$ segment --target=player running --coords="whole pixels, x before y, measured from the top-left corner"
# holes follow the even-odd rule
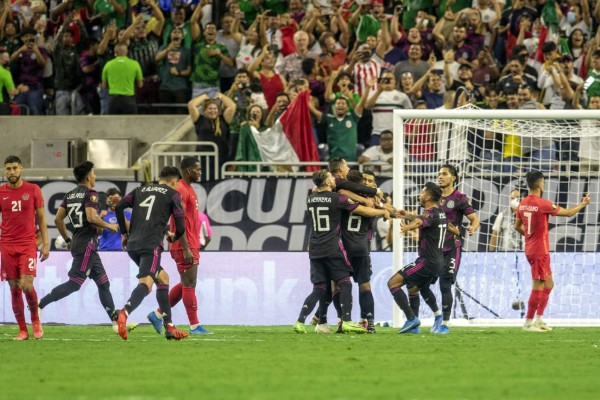
[[[118,313],[117,323],[119,335],[123,340],[127,340],[128,334],[126,326],[128,315],[139,306],[145,297],[151,292],[153,283],[157,284],[156,298],[162,312],[166,339],[181,340],[189,335],[177,329],[171,322],[171,308],[169,302],[169,277],[167,273],[160,265],[160,258],[163,250],[162,243],[169,220],[172,216],[175,222],[175,231],[174,236],[169,236],[169,240],[178,240],[185,232],[184,210],[182,208],[180,194],[175,190],[180,176],[178,169],[167,165],[161,170],[158,184],[153,184],[137,188],[124,197],[115,208],[117,219],[122,237],[123,249],[126,249],[130,257],[139,267],[138,280],[138,285],[133,291],[125,306]],[[184,258],[187,263],[193,263],[193,255],[188,246],[187,241],[183,241]],[[132,208],[129,232],[126,227],[124,212],[125,208]]]
[[[192,157],[184,157],[180,164],[183,178],[179,180],[176,190],[181,194],[182,204],[185,211],[185,234],[178,240],[172,242],[170,246],[170,252],[177,266],[181,282],[171,288],[169,295],[169,303],[172,308],[182,299],[190,324],[190,334],[213,334],[199,324],[197,312],[197,300],[195,291],[199,261],[200,237],[200,226],[198,200],[196,193],[191,183],[198,181],[202,173],[199,159]],[[160,309],[151,312],[146,316],[157,332],[161,335],[163,326],[162,313]],[[185,260],[183,242],[186,240],[194,260],[190,263]],[[175,222],[172,218],[170,226],[170,235],[175,229]]]
[[[37,267],[36,220],[41,233],[42,245],[39,255],[41,261],[45,261],[49,255],[49,240],[44,205],[44,200],[39,186],[22,180],[23,165],[19,157],[12,155],[5,159],[5,175],[8,182],[0,186],[0,214],[2,218],[0,243],[2,280],[8,280],[11,294],[12,306],[19,329],[19,333],[14,340],[28,340],[29,336],[24,313],[23,292],[30,311],[34,338],[39,339],[43,337],[43,330],[39,316],[37,294],[33,285]]]
[[[527,173],[526,177],[529,193],[519,204],[515,221],[515,230],[525,237],[525,254],[531,267],[532,281],[532,289],[529,299],[525,323],[522,329],[532,332],[544,332],[553,330],[543,321],[543,315],[549,299],[550,294],[554,286],[550,262],[548,231],[548,223],[549,215],[571,217],[583,210],[590,202],[590,195],[586,194],[579,205],[568,209],[562,208],[548,200],[542,198],[545,180],[542,171],[532,170]],[[533,318],[537,314],[535,322]]]
[[[401,234],[419,228],[419,242],[418,257],[415,261],[403,267],[388,280],[388,287],[396,303],[405,314],[406,322],[398,333],[420,333],[420,321],[401,286],[407,285],[409,296],[418,297],[420,290],[424,299],[435,314],[439,314],[439,310],[434,296],[430,288],[430,284],[443,270],[444,266],[443,245],[447,227],[446,216],[443,210],[437,206],[443,192],[434,182],[427,182],[419,194],[419,202],[423,210],[421,215],[415,215],[403,210],[397,211],[397,217],[411,221],[409,224],[403,224],[401,228]]]

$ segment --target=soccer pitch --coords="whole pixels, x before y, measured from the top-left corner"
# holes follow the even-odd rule
[[[213,399],[429,399],[599,399],[600,391],[595,381],[600,371],[600,328],[557,328],[551,333],[528,333],[516,328],[454,328],[449,336],[431,335],[426,327],[421,335],[398,335],[393,328],[380,328],[375,335],[316,335],[311,330],[305,335],[294,334],[291,326],[263,327],[211,326],[214,335],[192,337],[180,342],[167,341],[146,324],[130,333],[129,341],[124,342],[107,326],[46,326],[44,339],[19,342],[12,341],[18,330],[16,326],[0,326],[0,378],[2,399],[178,399],[192,398]]]

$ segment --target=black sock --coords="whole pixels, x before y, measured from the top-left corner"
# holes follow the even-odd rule
[[[420,292],[422,297],[425,302],[430,308],[434,313],[440,310],[437,304],[435,296],[430,287],[431,286],[427,286],[424,288],[420,289]]]
[[[402,287],[396,287],[390,289],[396,303],[405,314],[407,320],[414,319],[415,315],[410,306],[408,299],[406,295],[402,289]]]
[[[440,282],[440,290],[441,294],[443,319],[445,321],[449,321],[451,316],[453,300],[452,291],[452,284],[449,282],[444,282],[442,279]]]
[[[139,306],[143,300],[148,294],[148,289],[146,285],[140,283],[133,291],[129,299],[124,307],[128,314],[129,314]]]
[[[415,316],[419,316],[420,302],[420,298],[418,293],[414,294],[409,293],[408,297],[410,306]]]
[[[46,306],[51,303],[59,300],[79,290],[82,285],[72,280],[70,280],[54,288],[49,294],[42,298],[39,304],[39,308],[42,309]]]
[[[317,313],[319,320],[319,324],[327,324],[327,316],[328,308],[332,301],[332,298],[331,285],[327,285],[328,287],[325,294],[322,298],[322,299],[319,303],[319,308],[317,312]]]
[[[351,321],[352,303],[352,285],[348,276],[336,282],[340,290],[339,296],[339,300],[341,312],[341,319],[346,322]]]
[[[373,296],[371,290],[366,290],[359,293],[359,302],[361,310],[361,318],[366,319],[370,324],[374,319],[374,301]]]
[[[302,307],[298,318],[298,322],[304,323],[308,315],[312,312],[316,305],[320,300],[322,303],[326,293],[326,284],[315,284],[312,291],[309,295],[305,300]]]
[[[159,307],[162,313],[163,319],[163,324],[168,324],[172,322],[171,307],[169,301],[169,284],[158,284],[157,286],[156,297]]]
[[[102,305],[110,318],[112,319],[115,307],[112,295],[110,289],[110,283],[107,278],[105,279],[97,279],[96,282],[97,285],[99,298]],[[102,275],[105,277],[107,275]],[[104,283],[97,283],[102,282]]]
[[[341,320],[342,314],[342,309],[340,305],[340,289],[338,288],[332,295],[332,301],[334,305],[334,307],[337,313],[337,317]]]

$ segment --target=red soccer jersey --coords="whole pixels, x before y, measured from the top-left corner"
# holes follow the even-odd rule
[[[200,231],[199,220],[198,199],[195,191],[191,185],[190,185],[182,179],[180,179],[176,189],[180,193],[182,200],[182,205],[185,210],[185,231],[190,249],[200,249]],[[171,244],[170,248],[174,250],[179,250],[183,248],[179,240]],[[170,229],[171,233],[175,231],[175,223],[171,218]]]
[[[529,195],[521,201],[517,210],[517,218],[521,219],[525,233],[525,254],[529,256],[549,255],[548,223],[549,215],[557,215],[560,207],[547,200],[543,199],[536,195]]]
[[[12,189],[7,183],[0,186],[0,213],[2,217],[0,244],[4,245],[36,245],[36,210],[44,205],[44,200],[40,188],[35,184],[23,181],[23,183],[18,189]]]

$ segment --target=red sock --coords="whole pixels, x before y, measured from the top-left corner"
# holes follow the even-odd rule
[[[538,290],[532,289],[528,302],[528,307],[526,317],[528,319],[533,319],[536,312],[539,306],[542,294],[542,290]]]
[[[182,298],[182,287],[181,283],[178,283],[178,284],[172,287],[169,292],[169,303],[171,307],[174,307]],[[156,312],[161,313],[161,309],[159,307]]]
[[[197,300],[194,287],[183,287],[183,303],[185,307],[188,317],[190,325],[197,325],[199,322],[197,314]]]
[[[28,305],[31,315],[31,321],[34,322],[38,322],[39,320],[38,305],[38,299],[37,294],[34,288],[32,287],[30,291],[26,291],[24,292]]]
[[[11,288],[10,290],[11,292],[12,306],[15,317],[19,327],[20,331],[27,331],[27,326],[25,321],[24,310],[24,304],[22,296],[22,290],[19,288]]]
[[[552,289],[546,288],[544,288],[541,293],[540,300],[537,310],[537,315],[543,316],[544,312],[549,300],[549,296]]]

